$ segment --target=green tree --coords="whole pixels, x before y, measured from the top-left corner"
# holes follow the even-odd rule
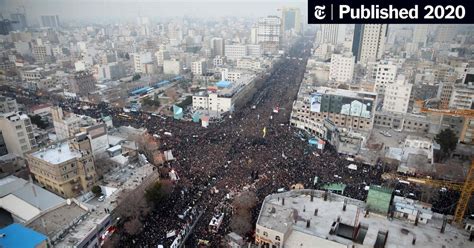
[[[440,133],[435,136],[435,140],[441,147],[441,151],[443,155],[443,157],[448,157],[456,148],[458,140],[458,136],[457,138],[456,135],[451,129],[448,128],[443,130]]]
[[[130,60],[130,56],[129,53],[126,53],[125,55],[125,59],[128,60]]]
[[[161,104],[157,97],[155,96],[154,98],[150,97],[146,97],[142,99],[142,104],[148,106],[152,106],[159,107]]]
[[[37,115],[33,115],[35,116],[30,116],[30,119],[32,123],[38,126],[38,127],[42,129],[46,129],[48,126],[48,122],[43,120],[41,116]]]
[[[191,96],[187,96],[183,101],[177,104],[176,105],[184,109],[185,108],[190,105],[192,104],[192,98]]]
[[[145,198],[148,202],[149,203],[153,204],[157,204],[167,199],[170,193],[171,189],[171,185],[170,183],[166,181],[162,182],[161,181],[157,181],[145,190]]]
[[[140,79],[141,78],[140,74],[136,74],[132,77],[132,81],[136,81]]]
[[[93,194],[94,193],[97,197],[98,196],[102,194],[102,190],[100,186],[96,185],[94,186],[93,186],[91,190]]]

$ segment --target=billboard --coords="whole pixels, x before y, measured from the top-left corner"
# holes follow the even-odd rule
[[[372,106],[372,102],[371,101],[355,99],[346,99],[350,101],[351,102],[346,102],[342,104],[340,113],[345,115],[369,118],[371,117]]]
[[[173,105],[173,115],[174,119],[181,120],[183,117],[183,109],[180,107],[176,105]]]
[[[320,93],[313,93],[311,94],[310,103],[311,104],[310,111],[313,112],[321,112],[321,106],[322,94]]]
[[[350,116],[360,117],[367,118],[371,118],[372,113],[374,109],[375,96],[371,96],[354,97],[337,95],[323,94],[317,95],[314,92],[311,96],[311,112],[324,112],[335,113]]]

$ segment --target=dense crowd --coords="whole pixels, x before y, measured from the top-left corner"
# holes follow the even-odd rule
[[[149,214],[140,218],[143,224],[142,231],[135,235],[129,235],[123,229],[119,229],[120,247],[157,247],[160,243],[168,247],[176,236],[167,238],[167,232],[185,229],[192,233],[188,242],[194,247],[199,239],[208,240],[213,247],[218,247],[225,234],[231,232],[230,223],[232,197],[245,190],[255,191],[258,201],[257,207],[253,209],[253,226],[264,197],[282,188],[288,189],[298,182],[306,188],[318,188],[331,183],[343,183],[347,186],[343,195],[362,200],[367,196],[367,186],[373,184],[382,185],[381,177],[383,170],[381,166],[369,166],[350,161],[328,148],[322,151],[310,146],[298,130],[289,125],[290,113],[305,69],[306,59],[309,54],[310,44],[300,41],[290,53],[290,59],[285,58],[278,64],[246,106],[225,117],[224,121],[212,124],[207,128],[203,128],[197,123],[179,121],[146,113],[127,113],[132,119],[120,118],[122,110],[103,104],[84,109],[77,101],[57,101],[65,110],[94,117],[111,115],[115,126],[130,125],[137,128],[146,128],[150,133],[161,135],[160,145],[163,150],[172,150],[176,160],[167,162],[164,166],[176,171],[179,177],[169,198],[160,204]],[[224,221],[216,233],[210,232],[208,225],[214,215],[221,212],[225,213]],[[347,168],[352,163],[357,164],[357,170]],[[302,56],[303,60],[291,59]],[[273,108],[279,108],[279,112],[275,113]],[[252,233],[248,233],[246,238],[251,238]],[[162,135],[169,131],[172,135]],[[195,223],[194,230],[189,230]]]

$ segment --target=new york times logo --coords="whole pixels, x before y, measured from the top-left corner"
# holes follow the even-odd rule
[[[415,0],[409,1],[387,0],[308,0],[308,23],[320,24],[321,23],[333,23],[337,24],[348,23],[474,23],[474,18],[472,12],[474,12],[474,5],[470,1],[458,0]]]
[[[315,6],[315,8],[314,15],[316,19],[321,20],[325,18],[326,16],[325,12],[326,6],[324,5],[322,6]]]

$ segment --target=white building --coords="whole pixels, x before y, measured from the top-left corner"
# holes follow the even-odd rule
[[[362,64],[366,64],[368,62],[372,62],[381,59],[384,52],[385,47],[385,43],[387,36],[388,24],[356,24],[355,27],[353,41],[352,52],[356,57],[356,61]]]
[[[388,85],[394,83],[397,76],[398,67],[399,66],[391,61],[381,61],[374,67],[375,73],[375,89],[378,94],[385,94],[385,90]]]
[[[205,73],[207,69],[207,64],[205,59],[200,59],[202,60],[192,62],[191,66],[191,70],[194,75],[203,75],[203,73]]]
[[[330,58],[333,50],[334,50],[334,46],[328,43],[322,43],[315,49],[313,54],[316,59],[321,60],[326,60]]]
[[[181,65],[180,61],[176,60],[165,60],[163,64],[163,72],[164,74],[179,75],[181,72]]]
[[[262,50],[261,45],[257,44],[248,44],[247,46],[246,44],[247,52],[247,56],[252,57],[259,57],[261,56],[263,51]]]
[[[193,100],[192,105],[194,111],[199,110],[204,110],[214,112],[222,113],[226,112],[231,111],[233,107],[232,98],[226,97],[221,97],[216,93],[212,93],[207,95],[199,95],[193,96]]]
[[[383,110],[389,112],[399,113],[403,114],[407,113],[411,94],[412,87],[413,85],[408,83],[403,76],[400,75],[397,79],[394,84],[388,84],[385,89],[385,94],[383,104]]]
[[[228,74],[233,75],[234,73],[227,70],[222,70],[223,77],[222,81],[216,84],[216,90],[201,92],[193,96],[192,101],[192,105],[193,111],[201,111],[201,113],[205,113],[211,116],[218,116],[221,114],[229,111],[232,112],[234,108],[234,102],[243,89],[253,82],[255,75],[245,74],[240,73],[242,72],[236,72],[235,76],[239,75],[237,80],[231,81],[226,79]]]
[[[262,45],[264,53],[268,54],[272,54],[277,52],[280,46],[281,18],[277,16],[269,16],[267,17],[263,17],[258,20],[257,29],[257,43]]]
[[[351,82],[353,79],[354,71],[355,57],[350,53],[346,53],[344,54],[332,54],[331,59],[331,61],[329,79],[338,82]]]
[[[341,24],[321,24],[321,36],[319,39],[320,43],[329,43],[333,45],[335,45],[338,43],[339,29],[339,28]]]
[[[90,126],[96,124],[96,120],[90,117],[85,116],[81,116],[71,113],[64,113],[60,107],[52,107],[51,111],[53,119],[53,123],[56,134],[57,140],[64,140],[73,137],[76,133],[80,132],[80,128]]]
[[[225,60],[224,59],[224,58],[220,56],[215,56],[217,57],[213,58],[213,66],[215,67],[219,67],[223,65],[224,65]]]
[[[250,43],[253,44],[257,44],[258,28],[259,27],[253,27],[251,28],[251,32]]]
[[[223,79],[229,81],[233,82],[237,82],[243,75],[243,72],[238,70],[234,70],[228,71],[230,70],[224,70],[225,74],[222,75],[224,75]]]
[[[0,128],[8,153],[12,153],[19,156],[23,156],[25,152],[29,151],[37,145],[35,139],[32,125],[30,119],[27,115],[20,112],[12,112],[0,114]]]
[[[258,22],[257,43],[266,42],[277,42],[277,44],[280,40],[280,33],[281,19],[277,16],[267,16],[269,17],[264,17],[259,19]]]
[[[155,55],[158,67],[159,66],[163,66],[165,60],[168,60],[170,58],[169,53],[170,52],[165,51],[162,49],[161,49],[155,53]]]
[[[461,109],[471,109],[473,105],[474,101],[474,82],[470,82],[467,84],[456,84],[454,87],[450,100],[450,104],[449,104],[452,108]]]
[[[237,59],[237,63],[236,68],[240,69],[244,69],[248,70],[257,71],[261,69],[262,67],[262,62],[258,59],[246,58],[242,58],[238,60]]]
[[[416,24],[413,31],[413,37],[412,42],[422,46],[425,46],[428,38],[428,31],[429,25],[427,24]]]
[[[236,60],[241,58],[247,56],[247,46],[243,44],[235,44],[233,45],[226,45],[225,48],[225,55],[227,59],[232,60]]]
[[[419,223],[427,224],[429,220],[431,220],[433,216],[433,212],[431,210],[431,204],[429,204],[407,198],[398,196],[394,196],[393,202],[394,208],[394,217],[407,220],[415,224],[417,217]]]
[[[144,64],[148,64],[153,62],[151,53],[149,52],[145,53],[136,53],[132,54],[134,65],[134,69],[135,73],[145,73],[144,68],[145,68]]]

